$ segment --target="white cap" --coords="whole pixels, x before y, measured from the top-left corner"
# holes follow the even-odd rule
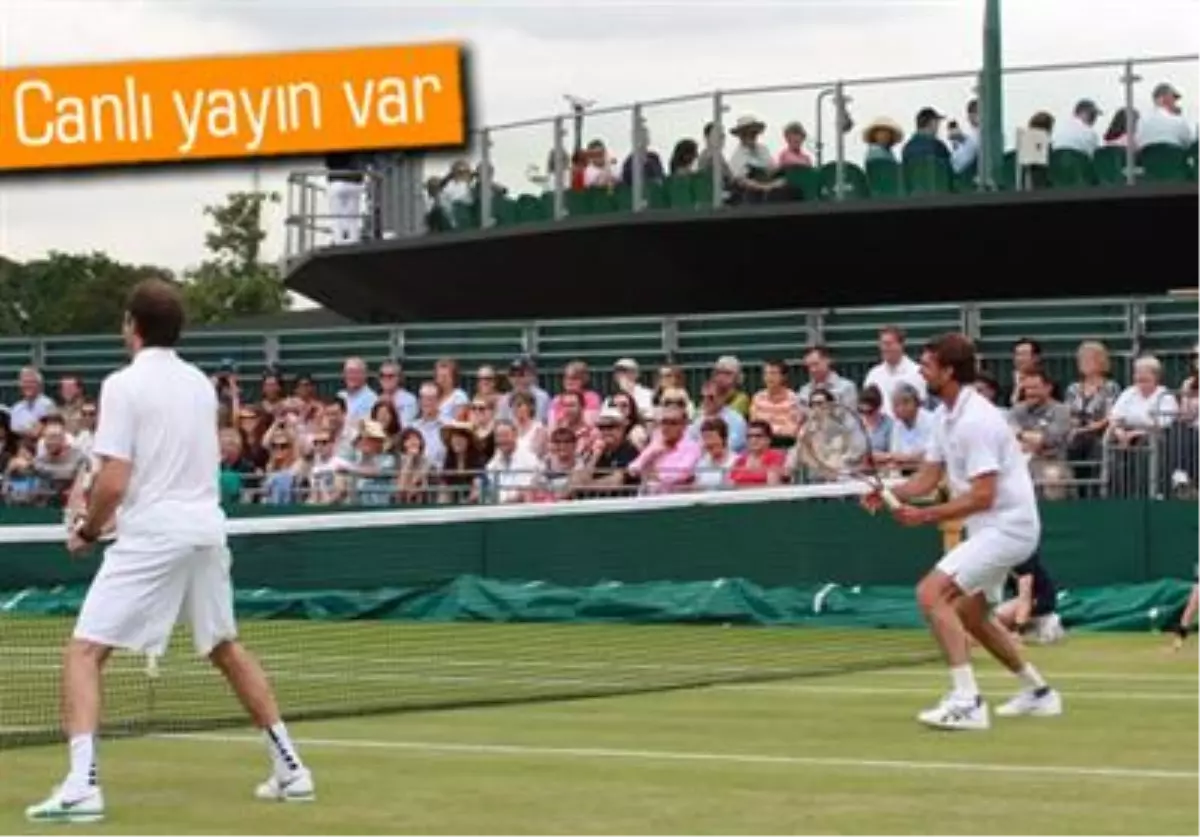
[[[599,414],[596,421],[597,425],[609,423],[625,423],[627,419],[624,413],[619,409],[613,406],[606,406]]]
[[[627,370],[636,373],[639,371],[639,365],[636,360],[626,357],[616,361],[613,368],[616,370]]]

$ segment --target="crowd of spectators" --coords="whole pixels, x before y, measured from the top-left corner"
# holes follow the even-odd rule
[[[782,176],[791,167],[814,167],[816,157],[807,149],[808,133],[799,121],[783,125],[780,150],[773,152],[763,138],[768,126],[754,115],[743,115],[727,130],[735,146],[728,152],[724,131],[710,122],[703,127],[700,141],[689,137],[677,141],[666,164],[651,146],[649,131],[643,130],[639,136],[644,183],[662,182],[666,177],[721,169],[725,203],[738,204],[809,198]],[[1102,134],[1099,129],[1104,113],[1093,99],[1081,99],[1063,119],[1043,110],[1031,115],[1027,127],[1045,132],[1053,148],[1079,151],[1091,157],[1102,146],[1145,148],[1152,145],[1170,145],[1186,149],[1196,142],[1198,130],[1183,117],[1179,104],[1182,95],[1172,84],[1163,82],[1153,89],[1152,106],[1146,114],[1122,105],[1113,112]],[[961,175],[978,167],[980,117],[978,100],[967,101],[962,123],[929,106],[918,110],[909,133],[891,117],[882,116],[872,120],[860,131],[865,150],[863,165],[882,160],[905,162],[933,156],[948,161],[955,174]],[[638,156],[631,152],[619,162],[603,139],[593,139],[572,153],[550,151],[544,171],[532,167],[529,180],[547,191],[556,188],[553,172],[561,170],[564,187],[571,190],[610,189],[618,185],[632,186]],[[483,179],[467,160],[457,160],[446,175],[427,181],[427,219],[432,230],[455,227],[455,203],[475,204]],[[499,194],[508,193],[505,187],[493,184]],[[849,119],[842,128],[850,130]]]
[[[385,505],[537,502],[769,486],[832,478],[809,472],[797,442],[811,418],[837,403],[860,414],[867,432],[862,447],[887,474],[902,475],[920,463],[931,432],[934,403],[898,326],[879,331],[879,359],[860,384],[840,373],[825,346],[808,347],[797,364],[771,359],[761,363],[761,387],[750,392],[740,359],[721,356],[693,393],[681,368],[666,365],[649,381],[632,357],[615,361],[609,392],[598,391],[584,362],[566,363],[554,394],[541,387],[532,357],[517,357],[503,371],[487,364],[474,371],[469,392],[453,359],[437,361],[429,379],[410,387],[401,362],[386,359],[372,372],[360,357],[345,360],[341,390],[323,398],[312,376],[267,369],[249,389],[230,364],[212,377],[220,405],[220,488],[225,504]],[[1106,494],[1162,496],[1194,490],[1197,464],[1197,380],[1195,351],[1189,376],[1175,389],[1165,386],[1159,361],[1148,354],[1134,361],[1132,384],[1122,389],[1111,377],[1108,353],[1101,342],[1085,341],[1077,352],[1078,378],[1062,389],[1047,371],[1037,340],[1021,339],[1013,347],[1013,378],[1002,383],[982,369],[975,388],[1004,409],[1046,499]],[[30,366],[19,375],[20,400],[0,412],[0,493],[9,505],[60,505],[78,476],[92,467],[90,447],[98,410],[75,375],[61,377],[56,400],[46,395],[41,374]]]

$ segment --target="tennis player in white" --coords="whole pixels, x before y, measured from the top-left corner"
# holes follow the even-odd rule
[[[133,362],[104,380],[93,452],[101,464],[92,484],[87,516],[69,536],[68,549],[75,556],[87,551],[116,513],[116,540],[109,548],[88,592],[63,658],[63,729],[69,741],[70,769],[65,781],[43,802],[26,810],[30,820],[92,822],[103,819],[105,808],[97,773],[96,739],[100,716],[102,668],[114,647],[161,656],[177,621],[189,622],[196,650],[223,673],[256,725],[263,730],[274,770],[255,793],[261,800],[309,801],[315,798],[313,779],[290,740],[268,681],[257,660],[238,643],[224,517],[219,505],[217,401],[213,385],[198,368],[180,359],[173,349],[183,329],[183,305],[175,286],[155,279],[138,285],[129,297],[123,332]]]
[[[990,725],[988,707],[980,695],[970,660],[970,635],[1020,679],[1023,689],[997,711],[997,715],[1061,715],[1062,699],[1024,657],[1008,631],[992,620],[987,596],[1001,587],[1007,574],[1034,554],[1039,542],[1041,523],[1030,471],[1010,428],[996,407],[972,388],[978,365],[974,346],[967,336],[951,333],[927,343],[921,359],[921,370],[929,391],[943,402],[935,414],[935,428],[921,469],[908,481],[891,489],[902,504],[892,512],[896,520],[908,526],[964,519],[967,538],[948,552],[916,588],[919,605],[950,667],[953,689],[937,706],[918,715],[919,722],[947,730],[986,730]],[[939,505],[913,506],[906,502],[932,494],[946,478],[952,499]],[[873,495],[867,503],[879,508],[880,498]]]

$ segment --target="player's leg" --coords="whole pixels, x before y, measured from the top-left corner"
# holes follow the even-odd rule
[[[183,597],[184,580],[171,554],[142,554],[115,545],[109,549],[83,603],[74,633],[64,653],[62,688],[63,729],[68,739],[70,763],[67,777],[44,802],[26,809],[27,818],[40,821],[97,822],[104,817],[104,802],[100,787],[96,752],[101,706],[102,669],[113,648],[125,648],[133,651],[162,653],[166,648]]]
[[[312,801],[315,797],[313,779],[292,742],[266,674],[258,660],[238,641],[230,576],[230,557],[227,548],[197,549],[185,603],[186,615],[191,625],[197,653],[207,657],[226,679],[255,724],[263,733],[272,765],[271,777],[257,788],[256,794],[259,798],[283,801]]]
[[[1062,714],[1062,702],[1060,694],[1050,687],[1035,666],[1026,660],[1021,646],[1010,631],[988,615],[989,606],[985,595],[981,592],[964,598],[959,603],[959,610],[964,625],[970,633],[990,654],[1019,679],[1023,687],[1017,696],[996,709],[997,714],[1003,716],[1027,715],[1054,716]]]
[[[1016,614],[1020,603],[1018,598],[1013,598],[1005,601],[995,607],[992,614],[994,618],[1002,627],[1011,632],[1017,632],[1017,619]]]
[[[1178,650],[1182,648],[1191,626],[1196,619],[1197,613],[1200,608],[1200,582],[1193,587],[1179,623],[1175,630],[1176,636],[1173,643],[1174,648]]]
[[[918,604],[943,654],[950,671],[952,691],[934,708],[919,713],[918,721],[937,728],[981,730],[989,727],[987,708],[980,696],[971,664],[968,634],[963,625],[956,606],[963,593],[953,576],[954,556],[962,544],[950,552],[937,567],[924,577],[917,587]]]

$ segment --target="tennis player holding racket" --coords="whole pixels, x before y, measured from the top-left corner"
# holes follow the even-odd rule
[[[1009,632],[992,620],[986,594],[999,587],[1012,569],[1026,561],[1038,547],[1041,524],[1031,475],[1016,440],[1000,412],[972,387],[978,365],[973,343],[964,335],[952,332],[929,342],[922,353],[921,370],[929,391],[943,402],[936,412],[934,430],[921,469],[906,482],[892,487],[890,500],[879,490],[865,497],[866,506],[875,510],[887,504],[897,522],[909,527],[965,518],[967,538],[950,550],[917,586],[918,603],[950,668],[952,690],[937,706],[918,714],[919,722],[945,730],[986,730],[990,725],[988,707],[981,697],[970,661],[969,637],[973,637],[1021,681],[1022,691],[996,711],[998,715],[1054,716],[1063,713],[1061,697],[1024,658]],[[912,500],[930,495],[946,478],[950,491],[949,502],[919,507],[907,504]]]
[[[860,415],[854,410],[848,409],[824,389],[815,389],[810,396],[808,412],[798,438],[798,463],[828,481],[840,481],[853,480],[863,482],[870,488],[871,494],[890,508],[899,506],[899,502],[884,483],[872,452],[869,431]]]

